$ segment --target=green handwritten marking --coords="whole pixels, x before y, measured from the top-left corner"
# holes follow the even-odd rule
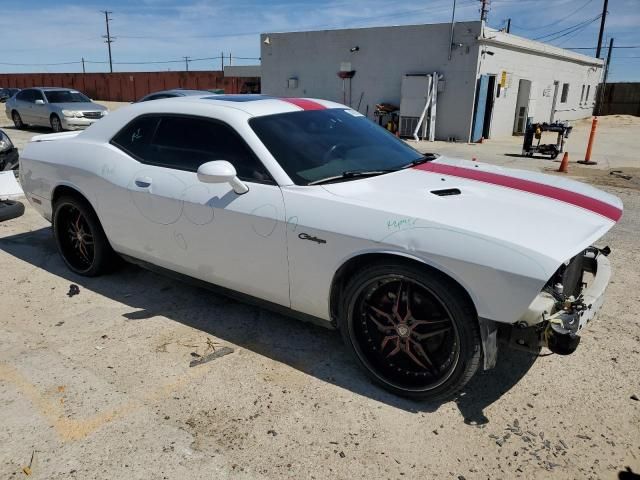
[[[399,218],[397,219],[393,219],[387,220],[387,228],[390,230],[394,229],[399,230],[413,227],[419,219],[413,218]]]

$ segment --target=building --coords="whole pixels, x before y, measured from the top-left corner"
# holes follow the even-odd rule
[[[480,21],[454,23],[366,28],[307,32],[267,33],[261,35],[261,57],[262,93],[277,96],[302,96],[322,98],[346,103],[373,119],[376,104],[385,103],[401,106],[403,76],[410,74],[429,74],[436,71],[441,78],[437,91],[437,119],[435,125],[435,139],[469,141],[521,133],[528,121],[574,120],[590,116],[593,110],[596,88],[601,78],[603,61],[598,59],[489,28]]]

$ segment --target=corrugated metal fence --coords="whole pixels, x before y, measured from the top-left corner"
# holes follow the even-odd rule
[[[195,71],[193,72],[141,72],[119,73],[47,73],[25,74],[0,74],[0,87],[23,88],[39,86],[74,88],[97,100],[114,101],[134,101],[147,94],[156,91],[174,88],[199,89],[224,89],[226,93],[260,93],[260,78],[225,77],[221,71]]]
[[[600,85],[597,97],[597,105],[595,111],[599,115],[625,114],[630,115],[640,116],[640,82],[632,83],[605,83],[603,92],[599,91],[604,87]]]

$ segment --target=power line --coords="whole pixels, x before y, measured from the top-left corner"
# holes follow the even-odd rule
[[[51,66],[64,65],[79,64],[82,62],[80,61],[74,61],[70,62],[66,62],[46,63],[16,63],[0,62],[0,65],[15,66]],[[104,63],[106,62],[102,62],[100,63]]]
[[[196,38],[216,38],[235,37],[257,35],[264,33],[275,33],[280,29],[272,29],[268,32],[264,30],[247,32],[221,33],[190,35],[178,34],[180,35],[119,35],[118,38],[123,39],[173,39]],[[366,17],[362,17],[353,22],[348,25],[337,26],[336,24],[319,24],[302,27],[306,30],[348,28],[350,26],[373,20],[395,18],[405,16],[415,15],[426,11],[433,12],[434,7],[428,7],[424,8],[412,9],[384,15],[378,15]],[[471,0],[467,5],[476,4],[477,0]],[[441,11],[445,7],[441,7],[436,10]],[[451,8],[447,6],[446,9]]]
[[[598,48],[596,47],[565,47],[565,49],[576,50],[595,50]],[[633,46],[613,46],[613,49],[635,49],[640,48],[640,45],[637,45]],[[604,47],[605,49],[609,47]]]
[[[235,57],[237,56],[226,57],[219,55],[220,56],[198,58],[184,57],[181,59],[166,60],[150,61],[143,61],[113,62],[113,65],[143,65],[160,64],[181,63],[188,59],[188,63],[203,61],[219,60],[223,58],[230,58],[234,60],[260,60],[260,57]],[[43,63],[18,63],[0,62],[0,65],[15,66],[54,66],[65,65],[82,64],[82,61],[71,61],[67,62]],[[91,64],[105,64],[109,61],[101,61],[84,59],[84,63]]]
[[[520,30],[530,31],[534,31],[544,29],[561,23],[574,15],[582,10],[594,0],[588,0],[585,4],[581,5],[581,6],[564,17],[553,22],[552,23],[541,26],[531,28],[529,27],[522,27],[515,24],[512,24],[514,27]]]
[[[563,34],[559,36],[564,36],[563,32],[567,34],[572,33],[577,28],[585,27],[590,24],[598,20],[601,16],[600,14],[592,18],[585,20],[579,23],[554,32],[537,37],[534,38],[534,40],[539,40],[544,39],[548,37],[554,37],[559,34]],[[544,41],[552,41],[548,39]]]

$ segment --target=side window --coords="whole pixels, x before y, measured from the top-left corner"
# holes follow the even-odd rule
[[[151,142],[156,130],[159,120],[159,116],[142,116],[132,121],[111,140],[112,144],[118,147],[130,155],[142,162],[151,163],[153,158],[151,155]]]
[[[562,86],[561,98],[560,102],[562,103],[566,103],[568,98],[569,89],[569,85],[568,83],[564,83]]]
[[[152,158],[148,163],[170,168],[195,172],[202,163],[218,160],[225,160],[230,162],[236,169],[238,176],[242,180],[265,183],[273,183],[271,176],[236,131],[227,125],[213,120],[200,118],[177,116],[162,116],[151,146]]]
[[[33,102],[33,99],[34,100],[32,96],[33,90],[22,90],[17,94],[16,99],[22,101],[29,102]]]
[[[42,92],[38,90],[32,90],[32,97],[34,97],[30,100],[35,103],[36,100],[41,100],[45,101],[45,98]]]
[[[148,97],[143,101],[148,101],[166,98],[172,97],[170,95],[162,94],[156,94],[158,95],[153,95],[149,97]]]
[[[585,102],[588,102],[589,100],[590,89],[590,85],[587,85],[586,95],[585,100]]]

